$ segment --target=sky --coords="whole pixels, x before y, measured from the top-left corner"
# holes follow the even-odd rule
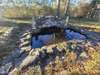
[[[71,3],[77,5],[80,0],[71,0]]]
[[[92,0],[71,0],[71,3],[75,5],[79,5],[77,4],[81,1],[83,3],[89,3],[90,4]]]

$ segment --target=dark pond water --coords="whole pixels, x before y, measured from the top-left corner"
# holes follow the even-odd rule
[[[39,35],[37,39],[37,37],[33,37],[32,40],[32,48],[39,48],[43,46],[51,40],[53,39],[53,35],[51,34],[47,34],[45,35]]]
[[[72,39],[81,40],[85,40],[87,38],[85,36],[77,32],[76,32],[69,30],[65,30],[65,38],[68,40],[74,40]]]
[[[32,38],[32,48],[40,48],[53,39],[53,34],[48,34],[44,35],[40,35],[39,34],[38,39],[35,37]],[[72,39],[81,40],[85,40],[87,38],[83,35],[82,35],[79,33],[69,30],[65,30],[65,39],[68,40],[74,40]]]

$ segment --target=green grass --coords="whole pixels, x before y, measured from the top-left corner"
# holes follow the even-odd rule
[[[92,24],[93,25],[100,26],[100,21],[95,20],[91,19],[91,20],[83,18],[73,18],[75,19],[71,18],[70,22],[78,24],[79,24],[83,25],[81,24],[87,25],[91,25]]]
[[[32,20],[30,19],[26,20],[22,19],[24,20],[16,19],[9,19],[5,18],[4,20],[10,22],[17,23],[30,24],[32,23]]]

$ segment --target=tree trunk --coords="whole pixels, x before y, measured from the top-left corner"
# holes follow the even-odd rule
[[[66,4],[65,15],[64,17],[66,20],[67,16],[69,16],[69,10],[70,0],[67,0]]]
[[[95,11],[97,7],[96,5],[96,1],[93,1],[90,6],[91,6],[90,15],[89,13],[89,18],[94,18],[95,14]]]
[[[60,17],[60,1],[62,0],[57,0],[58,7],[57,8],[57,16]]]

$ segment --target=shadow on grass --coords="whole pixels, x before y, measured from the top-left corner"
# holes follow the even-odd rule
[[[1,59],[6,56],[13,50],[17,47],[17,44],[19,40],[21,34],[30,29],[31,28],[31,24],[21,23],[16,23],[9,21],[11,22],[7,21],[1,21],[0,23],[0,27],[3,28],[13,28],[10,33],[7,34],[4,40],[4,36],[2,36],[3,34],[7,31],[3,31],[0,35],[0,37],[1,35],[3,39],[2,41],[5,43],[1,44],[0,45],[0,59]]]

